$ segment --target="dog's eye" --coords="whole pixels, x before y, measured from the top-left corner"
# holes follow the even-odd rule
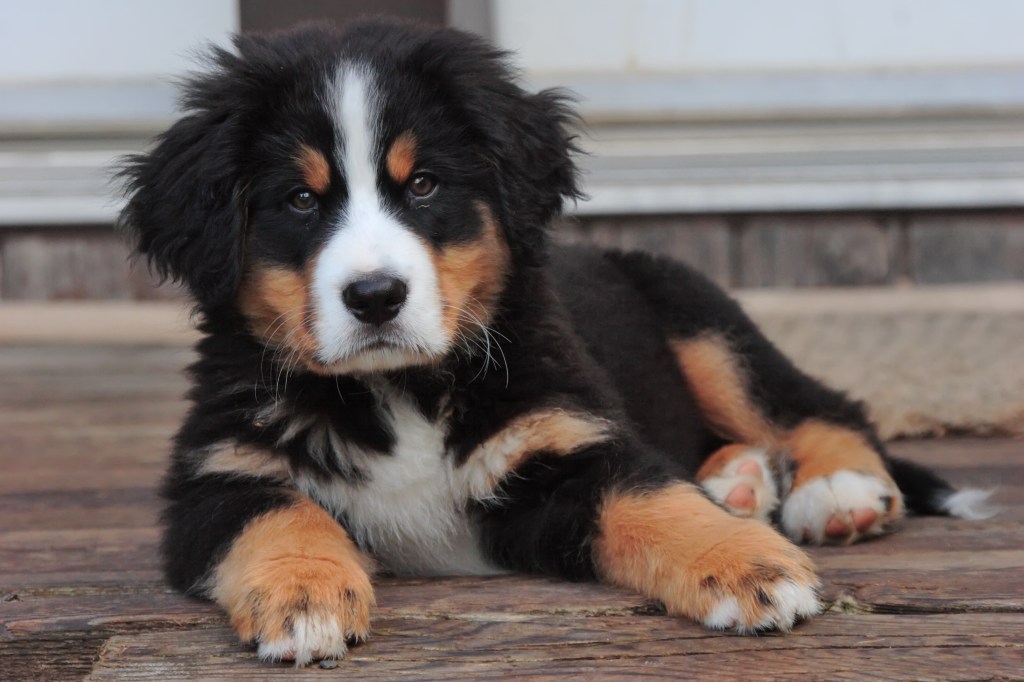
[[[409,195],[414,198],[419,199],[425,198],[430,196],[436,191],[437,185],[437,181],[436,177],[428,173],[420,172],[413,175],[409,180],[406,187]]]
[[[318,198],[314,193],[307,189],[301,189],[292,193],[289,198],[289,202],[292,207],[299,211],[306,212],[314,210],[318,207]]]

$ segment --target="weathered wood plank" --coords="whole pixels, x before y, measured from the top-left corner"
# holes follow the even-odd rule
[[[0,575],[5,589],[16,591],[20,589],[43,586],[65,586],[156,581],[161,577],[158,567],[158,531],[155,527],[135,528],[13,531],[0,532]]]
[[[21,492],[0,494],[0,531],[10,530],[33,531],[89,529],[97,527],[108,528],[150,528],[156,525],[159,512],[159,502],[154,492],[155,480],[147,470],[147,486],[96,488],[61,492],[28,490]]]
[[[129,298],[131,288],[128,275],[128,247],[110,231],[97,232],[63,233],[30,233],[9,235],[4,240],[4,278],[3,287],[8,298],[43,300],[65,298],[77,299],[94,297],[107,298]]]
[[[1024,547],[1024,527],[1018,521],[1005,519],[1002,514],[987,521],[973,522],[945,517],[913,517],[905,521],[898,531],[890,535],[848,546],[817,547],[813,550],[819,562],[832,557],[837,558],[882,555],[893,552],[912,553],[946,550],[974,552],[1011,549]],[[1019,489],[1020,494],[1024,494],[1024,489]]]
[[[171,402],[168,398],[179,400],[184,393],[182,389],[177,396],[168,392],[180,382],[147,375],[142,369],[137,375],[108,376],[104,379],[94,380],[89,376],[77,377],[71,373],[55,377],[36,376],[21,378],[9,376],[5,378],[5,392],[10,392],[3,402],[17,403],[11,407],[20,407],[24,410],[53,406],[56,399],[59,406],[71,414],[78,405],[88,405],[97,401],[109,409],[115,405],[129,407],[131,399]]]
[[[159,286],[143,267],[132,269],[129,265],[129,247],[113,230],[100,228],[95,230],[53,231],[16,233],[4,235],[2,257],[3,294],[5,298],[22,300],[175,298],[181,295],[173,285]]]
[[[874,285],[893,283],[901,274],[896,269],[898,244],[895,224],[865,216],[809,215],[805,216],[768,216],[751,218],[742,227],[738,243],[739,267],[734,279],[734,285],[749,287],[773,286]]]
[[[153,346],[137,343],[130,346],[121,346],[106,344],[84,344],[74,342],[74,337],[69,334],[69,342],[59,344],[5,344],[0,355],[0,369],[5,373],[23,371],[27,373],[41,371],[68,370],[83,375],[94,374],[101,378],[107,371],[130,372],[145,368],[161,369],[174,373],[179,372],[184,362],[193,356],[190,349],[169,343]],[[48,307],[36,310],[36,315],[58,315],[60,308],[55,312]],[[103,317],[104,323],[108,326],[115,324],[118,318],[114,317]],[[5,315],[11,308],[5,304],[0,309]],[[130,312],[135,308],[127,307],[126,311]],[[175,306],[175,316],[179,309]]]
[[[894,540],[890,545],[891,551],[870,554],[854,553],[847,555],[834,554],[824,555],[815,552],[816,564],[823,569],[840,569],[857,571],[910,570],[944,572],[948,571],[997,570],[1024,568],[1024,549],[1014,549],[991,550],[985,552],[963,551],[959,549],[952,551],[941,551],[937,550],[909,552],[900,550],[898,540]]]
[[[893,587],[868,598],[862,595],[855,597],[875,604],[870,608],[903,605],[920,610],[1024,610],[1024,551],[1005,547],[1019,547],[1019,530],[1001,530],[991,539],[977,543],[988,550],[957,547],[956,551],[901,549],[900,537],[914,537],[913,519],[903,533],[871,545],[863,545],[845,549],[821,548],[811,550],[827,587],[826,596],[834,600],[849,592],[843,585],[863,586],[877,583]],[[122,526],[97,529],[10,531],[0,533],[0,572],[9,588],[39,588],[50,585],[80,586],[105,585],[117,580],[119,566],[125,566],[123,575],[145,580],[159,580],[157,528],[121,521]],[[518,595],[523,583],[479,582],[431,579],[415,582],[382,582],[381,605],[393,594],[411,594],[416,603],[423,603],[436,588],[449,601],[453,590],[469,590],[492,608],[507,603],[507,591],[517,593],[513,605],[520,611],[537,598],[537,609],[552,603],[570,609],[571,593],[582,588],[557,581],[532,584],[526,592]],[[626,608],[637,608],[619,592],[608,598]],[[435,608],[440,612],[457,609],[458,603],[443,602]],[[152,507],[138,510],[152,520],[156,510]],[[986,538],[983,525],[974,532],[974,538]],[[417,589],[408,591],[412,583]]]
[[[631,618],[645,624],[633,634],[651,642],[684,638],[701,642],[697,654],[714,650],[703,638],[714,637],[692,623],[667,617],[643,616],[657,611],[638,596],[604,586],[517,577],[482,579],[383,580],[378,589],[379,607],[374,614],[374,631],[414,650],[434,645],[419,640],[432,633],[444,641],[453,635],[445,629],[452,621],[495,624],[485,631],[494,636],[506,625],[519,633],[526,623],[534,623],[538,648],[572,647],[574,628],[596,628],[621,642],[620,626]],[[795,637],[815,633],[836,637],[832,624],[840,611],[900,611],[893,621],[844,621],[839,634],[870,632],[878,636],[878,627],[857,624],[884,622],[901,623],[896,634],[922,636],[933,631],[954,636],[957,641],[942,646],[972,646],[964,638],[992,638],[1001,622],[1015,623],[1018,636],[1024,632],[1019,577],[1004,570],[991,575],[951,572],[962,580],[952,585],[948,574],[929,586],[927,579],[940,572],[872,572],[835,574],[825,571],[830,590],[843,600],[834,606],[832,614],[819,617],[797,629]],[[136,592],[124,593],[109,585],[106,590],[84,589],[79,593],[28,592],[2,607],[3,629],[15,641],[34,640],[48,633],[65,632],[70,647],[94,646],[97,627],[104,632],[132,632],[161,625],[187,628],[175,637],[177,641],[206,636],[192,631],[193,626],[223,624],[223,617],[215,607],[165,592],[154,579]],[[984,593],[980,601],[973,595],[960,596],[974,610],[1013,606],[1019,613],[980,615],[960,622],[973,626],[948,631],[945,619],[958,607],[941,600],[924,601],[920,591],[950,589],[953,593],[973,585]],[[462,639],[462,646],[475,655],[481,652],[480,635]],[[252,657],[227,637],[228,647],[240,663]],[[906,622],[907,612],[936,612],[944,615]],[[362,649],[361,660],[381,660],[388,657],[374,649]],[[739,646],[748,649],[746,639],[723,636],[732,650]],[[992,603],[1002,590],[1007,590],[1006,599],[1017,599],[1013,604]],[[783,649],[806,646],[819,649],[819,644],[787,642]],[[382,666],[381,675],[397,673],[393,666]],[[173,665],[164,671],[175,675],[179,672]],[[669,637],[659,633],[666,628],[672,631]],[[610,654],[602,653],[595,658],[606,659]],[[43,647],[50,656],[56,649]],[[224,661],[224,651],[214,657]]]
[[[159,449],[143,447],[128,450],[118,456],[97,457],[92,461],[75,462],[62,466],[60,460],[43,461],[37,470],[18,461],[0,478],[0,496],[5,497],[9,494],[44,492],[58,495],[69,492],[138,487],[147,487],[152,498],[156,500],[156,486],[167,459],[166,445]],[[0,530],[19,528],[8,523],[5,518],[0,518]],[[26,451],[34,458],[44,459],[37,448]],[[138,460],[145,460],[156,458],[158,463],[140,466]],[[49,528],[60,528],[60,524],[51,524]]]
[[[831,611],[784,637],[741,638],[709,634],[691,623],[659,615],[659,608],[634,594],[604,586],[516,576],[484,579],[379,580],[374,625],[378,635],[339,667],[367,679],[394,679],[405,674],[422,679],[509,678],[562,679],[573,674],[590,678],[720,676],[803,673],[815,676],[955,679],[1016,674],[1008,662],[1020,660],[1024,585],[1024,494],[1023,441],[952,440],[894,443],[894,453],[938,467],[957,484],[1001,483],[997,497],[1008,509],[994,520],[978,523],[949,519],[909,519],[899,534],[851,547],[813,549],[826,586],[823,595]],[[68,679],[87,673],[102,649],[95,679],[248,678],[296,674],[292,668],[259,666],[250,652],[236,643],[218,608],[168,592],[159,572],[156,487],[167,460],[168,441],[185,409],[180,368],[192,355],[187,349],[69,347],[19,348],[0,354],[0,455],[4,463],[0,490],[0,679]],[[300,674],[332,674],[315,668]]]
[[[564,219],[554,229],[555,238],[564,243],[595,245],[605,248],[625,250],[640,250],[672,257],[695,267],[722,286],[734,285],[731,274],[731,228],[728,220],[720,217],[656,216],[633,216],[625,218]]]
[[[17,600],[6,602],[0,610],[1,623],[11,639],[19,639],[46,632],[81,631],[99,627],[115,627],[122,631],[130,629],[133,623],[162,621],[165,627],[189,627],[197,624],[226,625],[225,618],[219,608],[212,604],[187,598],[164,587],[151,589],[141,592],[122,592],[112,591],[106,594],[97,594],[62,596],[49,596],[19,595]]]
[[[375,638],[353,652],[351,664],[373,664],[361,674],[391,675],[406,669],[385,663],[423,664],[420,672],[467,674],[466,663],[532,663],[542,660],[560,664],[580,660],[628,662],[650,658],[721,654],[728,658],[737,652],[770,651],[781,653],[769,662],[774,672],[796,649],[911,648],[962,649],[973,657],[979,647],[997,647],[1022,653],[1024,614],[933,615],[908,627],[905,616],[825,615],[798,627],[792,635],[749,638],[713,634],[683,620],[659,616],[642,616],[644,605],[638,601],[628,610],[598,586],[569,586],[552,582],[504,578],[495,580],[397,582],[382,589],[382,606],[374,620]],[[218,609],[167,592],[61,597],[28,597],[4,604],[5,658],[20,657],[24,665],[42,653],[49,658],[61,651],[51,643],[58,632],[78,646],[95,645],[98,634],[128,633],[109,642],[96,680],[113,670],[129,679],[145,679],[146,655],[159,650],[158,660],[148,662],[153,676],[221,678],[282,669],[256,668],[251,652],[237,644],[229,629],[195,630],[224,624]],[[136,634],[156,628],[169,629],[172,633]],[[727,660],[719,669],[726,673],[736,661]],[[521,595],[527,595],[522,608],[514,609]],[[809,652],[799,660],[817,659],[817,653]],[[31,669],[37,671],[44,662],[36,660]],[[869,670],[865,674],[881,674],[883,669]]]
[[[475,618],[441,620],[400,618],[376,621],[374,638],[352,650],[347,660],[339,662],[337,671],[364,679],[506,679],[563,679],[570,675],[586,675],[586,679],[619,679],[623,676],[657,679],[712,676],[718,678],[753,674],[759,679],[811,673],[815,678],[974,679],[981,664],[986,675],[1020,676],[1019,660],[1024,651],[1024,616],[933,616],[920,628],[908,633],[902,618],[895,616],[836,615],[800,625],[792,634],[745,637],[711,633],[671,617],[562,618],[558,617],[492,621]],[[210,628],[191,632],[157,632],[113,637],[101,652],[90,680],[131,679],[227,679],[289,675],[303,679],[325,673],[315,666],[299,672],[287,666],[259,664],[248,649],[239,645],[229,628]],[[549,635],[558,632],[557,642]]]
[[[822,570],[821,575],[824,584],[823,597],[834,603],[834,608],[868,612],[907,613],[1002,612],[1024,612],[1024,581],[1020,568],[1009,569],[964,571],[958,570],[933,571],[927,570],[878,571]]]
[[[912,216],[909,225],[909,260],[914,281],[927,284],[959,282],[976,282],[1024,279],[1024,221],[1019,214],[998,212],[970,213],[949,212],[935,214],[923,213]]]

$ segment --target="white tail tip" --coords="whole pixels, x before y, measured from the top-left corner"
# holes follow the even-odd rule
[[[939,502],[939,506],[952,516],[968,520],[982,520],[991,518],[999,513],[1000,508],[988,500],[995,490],[964,489],[947,495]]]

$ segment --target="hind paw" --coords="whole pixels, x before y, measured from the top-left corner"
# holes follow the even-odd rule
[[[805,482],[787,495],[782,505],[781,524],[787,535],[793,540],[816,544],[848,544],[886,532],[902,515],[903,506],[899,491],[887,480],[871,475],[849,470],[841,470]]]
[[[767,452],[761,448],[741,446],[727,446],[734,449],[726,454],[732,457],[714,474],[703,477],[700,483],[710,497],[734,515],[766,521],[779,502],[778,492]]]

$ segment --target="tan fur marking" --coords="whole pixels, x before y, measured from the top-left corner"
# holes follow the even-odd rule
[[[330,185],[330,166],[325,156],[319,151],[303,143],[300,147],[296,161],[299,167],[306,185],[317,194],[322,195],[326,193]]]
[[[542,452],[560,455],[567,455],[584,447],[607,440],[610,436],[610,423],[605,420],[583,414],[577,414],[558,409],[534,411],[517,418],[490,437],[473,451],[464,466],[473,478],[470,484],[473,497],[483,497],[490,494],[499,481],[533,455]]]
[[[777,432],[753,404],[750,397],[746,378],[735,354],[724,339],[716,335],[706,335],[695,339],[670,341],[670,346],[704,416],[714,431],[723,438],[760,445],[774,445],[779,439]]]
[[[308,274],[277,266],[257,266],[248,272],[240,292],[240,306],[255,334],[275,347],[288,347],[299,351],[302,358],[308,361],[317,348],[311,329],[312,323],[308,306]]]
[[[794,490],[812,479],[827,476],[841,470],[850,470],[871,475],[886,481],[894,491],[898,489],[888,472],[880,456],[870,445],[863,435],[847,428],[811,420],[803,423],[787,435],[786,442],[791,457],[797,464],[792,486]],[[894,495],[894,505],[891,516],[895,518],[902,514],[902,502],[899,495]]]
[[[509,248],[489,207],[482,203],[478,206],[483,226],[482,233],[476,241],[447,247],[433,252],[432,256],[442,297],[445,332],[452,338],[462,329],[475,334],[477,323],[486,324],[491,320],[493,309],[503,288],[510,265]]]
[[[718,449],[707,458],[698,471],[694,479],[698,482],[719,474],[729,463],[738,457],[750,452],[752,446],[745,444],[729,444]]]
[[[601,573],[610,582],[636,590],[649,597],[660,599],[670,613],[704,619],[724,597],[735,596],[742,614],[742,626],[751,627],[760,622],[771,607],[759,600],[759,593],[781,579],[794,580],[805,585],[815,585],[816,581],[810,559],[783,537],[761,522],[733,517],[704,497],[690,484],[678,483],[653,492],[613,494],[605,500],[599,519],[600,535],[595,542],[595,557]]]
[[[386,165],[388,173],[395,182],[401,185],[408,180],[415,166],[415,157],[417,141],[412,131],[405,131],[397,137],[390,147],[386,157]]]
[[[338,523],[313,502],[299,496],[294,506],[271,511],[251,521],[232,545],[227,555],[216,568],[210,593],[214,600],[226,609],[232,623],[243,642],[280,640],[288,636],[289,623],[294,614],[304,613],[336,618],[347,635],[361,639],[369,635],[369,609],[375,603],[369,575],[370,562],[356,547]]]
[[[206,454],[199,467],[199,474],[227,474],[284,480],[289,479],[291,474],[286,458],[252,446],[242,445],[233,442],[224,445]]]

